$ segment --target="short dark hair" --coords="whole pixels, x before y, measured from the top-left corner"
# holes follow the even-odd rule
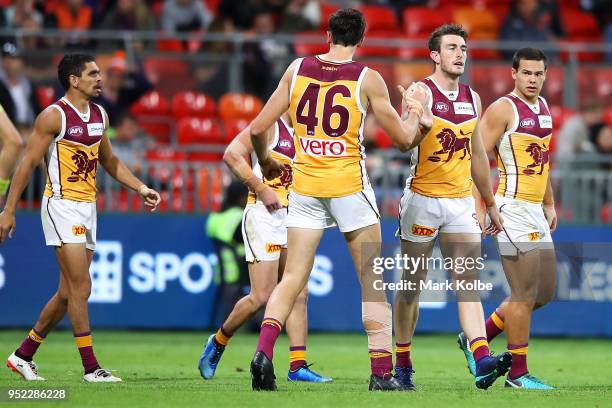
[[[515,52],[512,61],[512,67],[516,70],[518,70],[521,60],[543,61],[546,70],[547,64],[547,58],[543,51],[539,49],[528,47],[519,49]]]
[[[430,51],[440,51],[442,37],[446,35],[456,35],[462,37],[467,43],[468,34],[466,30],[460,25],[456,24],[444,24],[433,31],[428,41],[428,47]]]
[[[333,13],[329,18],[328,25],[328,29],[331,34],[332,39],[332,43],[345,46],[356,46],[363,38],[366,26],[366,23],[362,13],[355,9],[348,8],[344,9],[341,9]]]
[[[80,76],[85,68],[86,63],[95,61],[94,57],[88,54],[66,54],[59,63],[58,68],[58,79],[64,90],[68,90],[70,86],[69,77],[71,75]]]

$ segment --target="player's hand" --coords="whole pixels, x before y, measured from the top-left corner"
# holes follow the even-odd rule
[[[407,95],[418,102],[423,106],[427,105],[428,99],[428,94],[424,86],[418,83],[413,82],[406,91]]]
[[[543,208],[544,214],[547,221],[549,225],[550,231],[552,232],[556,229],[557,223],[557,216],[554,204],[550,204],[552,205],[544,205]]]
[[[265,186],[261,191],[257,193],[258,197],[266,207],[269,212],[272,212],[281,208],[282,208],[278,195],[269,187]]]
[[[151,212],[154,212],[161,200],[159,193],[143,184],[138,190],[139,194],[143,200],[145,207],[149,208]]]
[[[476,207],[475,211],[476,219],[482,232],[482,238],[484,239],[486,235],[486,212],[485,208],[484,203],[480,204],[477,204]]]
[[[485,232],[488,235],[496,235],[503,230],[503,220],[499,212],[496,204],[486,207],[486,211],[490,219],[490,224],[486,227]]]
[[[259,162],[264,178],[268,180],[272,180],[280,176],[282,172],[283,167],[280,162],[269,156],[264,162]]]
[[[5,211],[0,212],[0,244],[4,242],[7,236],[12,239],[15,227],[16,221],[14,214]]]

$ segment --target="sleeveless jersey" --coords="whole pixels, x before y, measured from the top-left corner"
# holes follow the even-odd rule
[[[496,195],[508,197],[535,203],[542,203],[548,180],[550,155],[549,157],[549,149],[552,136],[552,118],[546,102],[541,96],[535,105],[529,105],[513,93],[501,97],[511,103],[514,113],[514,122],[511,128],[505,132],[496,145],[497,160],[500,177],[500,181]]]
[[[357,62],[336,63],[325,61],[317,57],[307,57],[300,60],[295,69],[290,90],[290,110],[294,132],[294,141],[296,149],[293,171],[294,177],[293,190],[302,195],[325,198],[346,196],[362,191],[369,183],[365,167],[365,154],[362,142],[366,110],[360,100],[361,85],[368,68]]]
[[[460,83],[457,91],[444,93],[431,78],[427,78],[420,83],[425,84],[430,92],[430,106],[433,116],[433,126],[413,152],[411,174],[407,181],[407,186],[413,191],[425,196],[447,198],[461,198],[471,196],[472,192],[471,165],[471,137],[478,120],[477,106],[473,92],[469,86]]]
[[[61,115],[61,129],[52,142],[45,157],[45,162],[47,169],[47,181],[44,196],[68,199],[83,202],[96,202],[96,175],[98,160],[98,150],[106,125],[103,109],[97,104],[89,102],[87,114],[81,114],[65,97],[49,106],[58,110]]]
[[[256,155],[252,154],[253,170],[256,176],[262,179],[264,183],[272,189],[278,196],[283,207],[288,206],[288,195],[290,187],[292,183],[292,164],[295,154],[295,149],[293,141],[293,131],[282,119],[278,119],[274,126],[274,139],[269,146],[271,150],[271,156],[282,164],[283,168],[280,176],[272,180],[268,180],[264,179],[261,169],[257,161]],[[257,198],[254,192],[250,190],[247,203],[254,204]]]

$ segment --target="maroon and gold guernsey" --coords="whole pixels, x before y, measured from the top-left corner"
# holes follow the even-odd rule
[[[428,197],[452,198],[463,198],[472,195],[471,162],[471,138],[478,119],[478,115],[475,95],[469,86],[460,83],[456,91],[443,91],[431,78],[427,78],[420,83],[426,85],[430,94],[430,106],[433,116],[433,125],[413,153],[413,166],[406,184],[411,190]]]
[[[509,102],[513,108],[514,116],[512,127],[504,133],[496,145],[497,161],[500,174],[500,181],[496,195],[537,203],[542,203],[548,180],[550,159],[549,150],[552,137],[552,117],[544,98],[539,97],[535,104],[529,104],[515,94],[511,93],[501,98]]]
[[[365,167],[365,154],[363,144],[363,129],[367,107],[362,106],[360,99],[361,85],[368,68],[361,64],[353,61],[339,63],[326,61],[318,57],[307,57],[298,60],[294,73],[290,90],[290,108],[296,151],[293,169],[293,191],[306,196],[327,198],[347,196],[362,191],[369,183]]]
[[[87,112],[81,113],[64,97],[46,109],[56,109],[60,112],[62,122],[60,132],[55,137],[49,148],[45,158],[45,162],[47,169],[47,181],[44,196],[49,197],[61,198],[83,202],[96,202],[96,177],[99,146],[107,125],[105,116],[101,107],[95,103],[89,102]]]
[[[295,156],[295,150],[293,138],[293,132],[290,126],[285,123],[282,118],[279,118],[274,125],[274,138],[270,144],[271,156],[282,164],[282,171],[280,176],[272,180],[268,180],[263,178],[262,172],[255,155],[253,155],[253,173],[258,177],[277,194],[283,207],[288,207],[288,196],[292,181],[292,162]],[[247,203],[252,204],[256,202],[256,194],[250,190]]]

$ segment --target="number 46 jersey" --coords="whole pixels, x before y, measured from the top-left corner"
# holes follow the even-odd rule
[[[302,195],[325,198],[346,196],[362,191],[369,183],[365,167],[365,154],[363,144],[363,129],[367,107],[362,106],[360,99],[361,85],[368,68],[359,63],[351,61],[340,63],[325,61],[318,57],[307,57],[299,60],[294,71],[290,92],[290,112],[294,128],[294,141],[296,152],[293,169],[293,190]]]

